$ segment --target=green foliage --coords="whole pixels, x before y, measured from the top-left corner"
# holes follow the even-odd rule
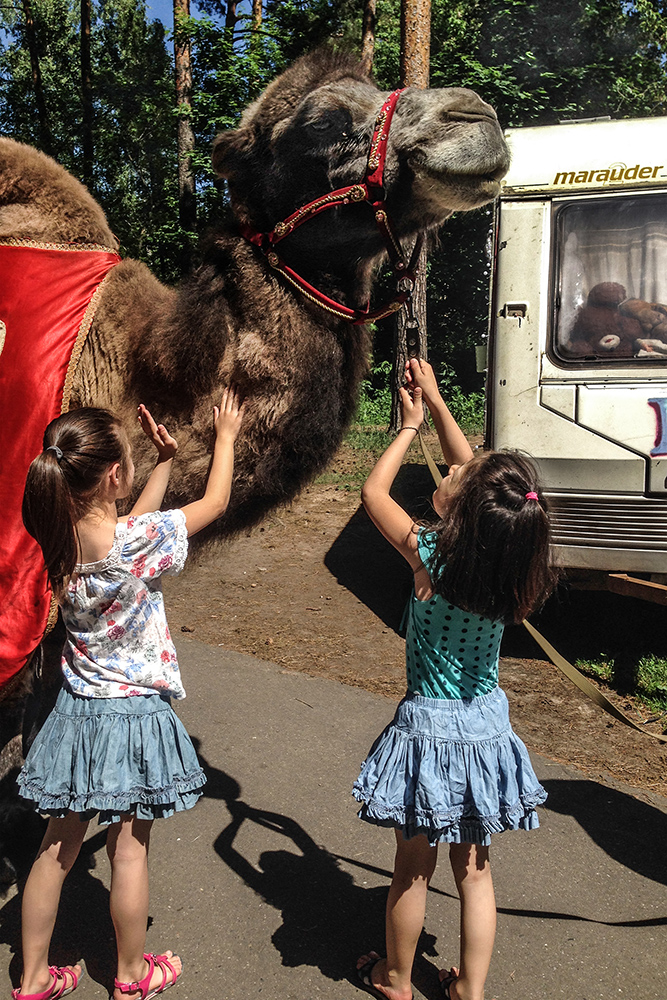
[[[667,113],[667,0],[497,0],[432,0],[431,86],[470,86],[496,107],[502,125],[547,124],[566,118],[609,114],[617,118]],[[159,22],[147,19],[145,0],[93,0],[92,55],[95,164],[92,192],[100,199],[125,253],[144,259],[164,280],[177,279],[194,238],[179,228],[176,165],[176,118],[172,42]],[[240,1],[234,34],[224,26],[224,4],[217,0],[198,0],[201,16],[185,19],[176,28],[192,39],[193,97],[190,115],[194,131],[199,231],[205,231],[224,208],[225,194],[212,175],[209,152],[216,132],[237,126],[244,107],[291,61],[322,42],[357,50],[361,39],[362,0],[265,0],[260,35],[250,36],[250,3]],[[491,208],[454,215],[442,229],[439,247],[430,253],[428,328],[430,358],[438,370],[446,363],[465,397],[481,388],[481,377],[475,372],[473,347],[483,339],[487,321]],[[48,121],[55,157],[76,174],[81,173],[80,9],[78,0],[31,0]],[[21,3],[0,5],[0,132],[39,146],[41,138]],[[399,82],[400,44],[400,0],[377,0],[375,75],[381,88],[394,88]],[[387,403],[374,374],[365,390],[368,419],[383,422]],[[391,326],[379,323],[375,363],[390,360]]]
[[[80,123],[81,115],[76,88],[72,87],[72,68],[79,66],[79,44],[76,12],[68,0],[31,0],[40,70],[47,102],[48,124],[52,136],[54,156],[70,169],[75,165],[80,140],[77,131],[72,129],[72,123]],[[33,89],[27,35],[19,4],[0,8],[1,25],[8,33],[0,51],[0,133],[7,134],[39,146],[40,138],[36,101]]]
[[[646,655],[639,660],[637,685],[632,694],[653,713],[667,713],[667,660],[658,658],[652,655]],[[614,658],[602,656],[598,659],[576,661],[576,665],[581,672],[593,679],[598,679],[614,689]]]
[[[439,378],[439,386],[443,396],[452,415],[463,431],[467,434],[476,434],[482,432],[484,424],[484,404],[485,396],[483,391],[465,393],[456,380],[456,374],[453,368],[444,363]]]
[[[358,451],[368,452],[374,456],[379,456],[387,447],[391,439],[390,433],[385,427],[381,428],[371,425],[354,424],[348,432],[345,439],[347,444],[352,448]]]
[[[390,361],[386,360],[378,363],[371,369],[370,376],[362,382],[359,401],[355,421],[359,424],[366,426],[387,426],[390,420],[391,406],[391,378],[392,366]]]
[[[95,157],[92,193],[102,202],[123,253],[149,260],[156,233],[172,229],[177,196],[175,135],[173,125],[173,71],[161,23],[146,20],[145,4],[136,0],[101,0],[93,9],[91,44]],[[79,4],[73,0],[31,0],[48,121],[53,143],[53,156],[76,175],[81,176],[82,160],[81,136],[82,110],[79,73]],[[40,146],[37,109],[24,30],[15,10],[0,23],[8,29],[8,35],[0,37],[0,131],[19,140]],[[174,244],[165,244],[158,256],[167,258]]]
[[[364,430],[364,442],[368,441],[367,433],[369,428],[385,427],[389,424],[391,409],[391,382],[392,366],[390,361],[385,360],[372,367],[369,377],[362,382],[359,401],[355,421]],[[445,363],[441,368],[439,379],[439,386],[452,414],[465,433],[473,434],[482,432],[484,420],[484,391],[465,393],[457,382],[457,377],[453,368]],[[349,440],[352,447],[358,447],[352,430]]]

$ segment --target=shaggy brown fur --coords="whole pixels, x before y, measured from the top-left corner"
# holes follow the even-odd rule
[[[231,505],[226,515],[209,530],[210,537],[229,534],[260,520],[272,507],[294,496],[331,458],[352,415],[369,345],[366,331],[338,319],[302,298],[273,274],[260,253],[239,237],[235,221],[209,240],[202,265],[177,292],[161,286],[144,265],[126,260],[112,272],[81,360],[71,405],[104,404],[122,414],[134,430],[136,404],[144,401],[179,439],[180,449],[166,503],[179,504],[201,495],[212,446],[211,413],[225,383],[235,380],[249,397]],[[228,179],[234,216],[264,229],[323,192],[362,178],[374,121],[384,98],[351,58],[320,51],[295,63],[246,111],[240,127],[217,138],[213,155],[215,169]],[[439,225],[454,210],[473,208],[493,198],[509,160],[493,110],[469,90],[436,91],[408,91],[400,98],[391,132],[386,169],[387,202],[401,239]],[[43,154],[7,140],[0,140],[0,234],[40,240],[115,243],[101,211],[81,185]],[[349,304],[362,305],[369,296],[372,271],[384,253],[369,207],[360,205],[325,212],[282,242],[283,257],[317,287]],[[136,435],[137,481],[144,479],[153,456]]]

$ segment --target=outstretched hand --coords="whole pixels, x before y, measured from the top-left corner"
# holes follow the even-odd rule
[[[406,361],[405,378],[409,386],[421,388],[425,400],[428,404],[439,398],[440,394],[433,368],[427,361],[419,358],[413,358]]]
[[[424,412],[422,398],[422,390],[418,385],[409,390],[404,387],[399,388],[401,407],[402,427],[408,427],[419,428],[424,419]]]
[[[144,404],[140,404],[138,408],[138,419],[145,434],[153,444],[158,451],[159,461],[167,461],[173,459],[178,449],[178,445],[176,439],[171,436],[163,424],[156,424],[150,412]]]
[[[232,440],[236,440],[241,429],[245,405],[245,400],[241,401],[241,395],[237,387],[231,386],[224,390],[220,407],[214,406],[214,425],[217,437],[225,435],[230,436]]]

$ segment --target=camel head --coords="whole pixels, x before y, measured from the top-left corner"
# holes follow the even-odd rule
[[[301,58],[271,84],[261,97],[246,110],[239,128],[220,135],[214,144],[213,163],[217,173],[228,180],[232,208],[239,222],[265,232],[306,203],[331,190],[360,182],[364,176],[375,120],[386,96],[371,82],[351,57],[320,50]],[[454,211],[474,209],[496,198],[510,159],[495,112],[472,91],[458,87],[424,91],[408,88],[399,98],[390,131],[384,179],[386,202],[396,234],[402,239],[439,226]],[[285,255],[308,267],[316,258],[323,272],[380,256],[383,246],[367,204],[326,211],[284,240]]]

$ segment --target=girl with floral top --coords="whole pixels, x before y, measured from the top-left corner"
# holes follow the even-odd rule
[[[42,548],[51,587],[59,602],[67,633],[62,659],[64,682],[55,706],[35,740],[18,780],[21,794],[50,817],[44,839],[25,886],[22,905],[23,976],[14,1000],[55,1000],[77,988],[82,966],[49,967],[48,953],[64,880],[78,855],[90,818],[98,812],[98,822],[108,825],[107,846],[112,872],[110,903],[118,953],[114,1000],[147,1000],[175,983],[183,968],[179,957],[167,951],[162,955],[144,954],[148,914],[148,849],[152,820],[193,807],[206,780],[189,737],[169,701],[186,697],[166,619],[161,586],[162,574],[182,571],[190,537],[224,513],[230,497],[236,439],[242,423],[243,407],[235,390],[229,388],[214,411],[215,448],[203,498],[178,510],[160,511],[178,444],[163,425],[157,425],[144,405],[139,407],[138,422],[158,453],[158,462],[128,517],[118,517],[115,503],[129,495],[135,474],[128,437],[120,421],[107,410],[86,407],[57,417],[45,430],[44,449],[29,468],[23,503],[23,523]]]

